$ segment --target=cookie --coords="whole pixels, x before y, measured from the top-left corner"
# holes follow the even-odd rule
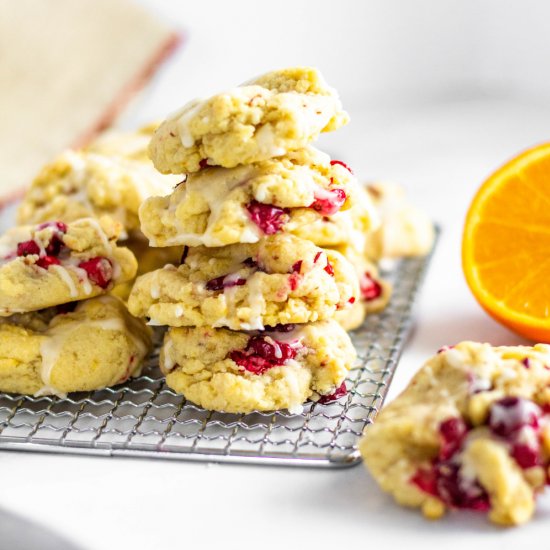
[[[380,216],[381,222],[379,226],[368,233],[365,244],[367,255],[374,259],[422,256],[428,254],[432,248],[434,240],[434,225],[426,214],[412,205],[407,199],[404,189],[399,185],[386,182],[374,182],[367,185],[367,191]]]
[[[124,382],[130,377],[139,375],[143,360],[151,348],[150,329],[141,321],[132,317],[120,301],[110,296],[102,296],[61,307],[55,307],[30,313],[18,314],[0,319],[0,391],[25,394],[63,396],[69,392],[94,390]]]
[[[404,392],[382,411],[372,426],[368,427],[360,445],[365,464],[383,489],[391,493],[399,504],[421,508],[426,516],[433,518],[441,516],[446,509],[468,509],[486,513],[493,522],[505,525],[520,524],[530,520],[535,508],[534,496],[547,484],[550,452],[550,346],[539,344],[535,346],[498,347],[472,342],[463,342],[455,346],[444,348],[421,368]]]
[[[334,317],[346,330],[353,330],[361,326],[367,315],[380,312],[388,305],[392,292],[391,284],[379,276],[378,269],[374,263],[367,258],[365,252],[358,250],[353,244],[345,244],[333,248],[340,253],[353,265],[358,279],[359,287],[359,296],[358,300],[354,302],[350,310],[345,310],[337,311]]]
[[[235,330],[260,330],[267,325],[310,322],[330,318],[336,310],[349,307],[357,297],[359,292],[357,278],[352,266],[338,252],[322,250],[311,243],[289,235],[280,234],[267,237],[257,243],[232,245],[220,248],[197,247],[188,249],[180,266],[168,266],[138,278],[129,298],[128,305],[130,312],[139,317],[148,317],[153,325],[228,327]]]
[[[33,311],[102,294],[112,289],[114,285],[131,279],[135,276],[137,267],[135,257],[127,248],[116,246],[116,240],[120,232],[120,226],[107,217],[100,221],[90,218],[85,218],[66,224],[60,221],[46,223],[35,226],[20,226],[7,231],[0,239],[0,316],[7,316],[13,313]]]
[[[150,142],[149,151],[156,168],[163,173],[183,174],[195,172],[206,166],[220,166],[228,168],[274,158],[304,147],[317,138],[321,132],[335,130],[347,123],[348,118],[335,91],[327,85],[322,76],[315,68],[298,67],[271,72],[250,81],[239,87],[203,100],[198,99],[190,102],[160,125]]]
[[[85,217],[98,217],[108,215],[123,225],[122,239],[127,233],[139,228],[138,208],[144,200],[151,196],[170,193],[174,186],[182,179],[159,174],[149,161],[130,160],[122,157],[111,157],[90,152],[68,150],[44,167],[33,181],[18,210],[18,223],[23,224],[31,224],[57,220],[68,222]]]
[[[346,392],[344,381],[349,370],[353,366],[356,356],[354,348],[347,333],[334,321],[329,320],[303,325],[287,325],[260,332],[247,333],[207,327],[197,328],[172,328],[166,333],[160,359],[160,368],[166,376],[167,385],[194,403],[207,409],[236,413],[285,409],[298,413],[308,399],[324,402],[343,396]]]
[[[348,231],[356,231],[361,234],[377,226],[378,220],[370,199],[345,165],[339,161],[331,161],[329,156],[310,146],[280,157],[230,169],[218,168],[207,168],[190,175],[169,196],[149,198],[140,208],[141,229],[153,246],[181,245],[218,247],[231,244],[256,242],[263,236],[285,231],[299,235],[308,231],[312,241],[320,245],[344,242]],[[332,218],[338,211],[351,211],[351,215],[338,217],[331,223]],[[303,225],[312,225],[309,230]]]

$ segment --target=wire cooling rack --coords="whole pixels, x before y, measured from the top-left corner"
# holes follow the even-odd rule
[[[356,444],[366,425],[372,422],[384,400],[411,325],[411,310],[430,257],[400,260],[384,276],[393,283],[394,290],[390,305],[380,314],[369,316],[363,326],[351,335],[360,357],[347,379],[348,395],[330,404],[307,403],[302,414],[292,414],[286,411],[240,415],[207,411],[187,401],[166,386],[158,369],[158,349],[153,353],[142,376],[116,387],[88,393],[72,394],[68,398],[24,396],[0,393],[0,449],[98,455],[182,459],[201,461],[238,462],[309,466],[350,466],[361,461]]]

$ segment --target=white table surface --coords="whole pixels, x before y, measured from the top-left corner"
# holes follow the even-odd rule
[[[183,547],[196,544],[201,548],[312,548],[393,547],[462,548],[507,549],[527,548],[546,537],[550,510],[550,497],[541,497],[535,520],[520,529],[502,529],[492,526],[482,517],[467,513],[455,513],[436,523],[426,522],[417,511],[402,510],[380,491],[362,466],[335,471],[188,463],[139,459],[97,458],[2,452],[0,456],[0,506],[51,528],[86,549],[130,548],[141,549]],[[357,105],[347,105],[353,119],[349,127],[322,140],[321,146],[336,157],[347,161],[364,179],[383,178],[402,182],[409,189],[412,199],[442,225],[443,233],[416,310],[415,327],[392,384],[390,398],[403,388],[417,367],[441,346],[466,339],[512,344],[523,341],[488,318],[474,301],[466,287],[460,268],[460,243],[462,223],[469,200],[484,177],[510,155],[548,137],[549,107],[486,97],[397,110],[363,110]],[[154,93],[140,107],[138,119],[160,109],[162,99]]]

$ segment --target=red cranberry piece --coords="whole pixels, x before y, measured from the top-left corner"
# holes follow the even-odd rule
[[[308,206],[324,216],[331,216],[338,212],[345,202],[347,198],[345,191],[339,188],[328,190],[315,196],[315,201]]]
[[[291,273],[289,277],[289,285],[291,290],[293,291],[297,289],[299,285],[302,278],[302,276],[298,273]]]
[[[260,203],[256,201],[253,201],[246,206],[252,221],[267,235],[271,235],[280,231],[285,222],[285,211],[278,207],[272,205]]]
[[[522,443],[517,444],[513,445],[511,453],[512,456],[516,461],[520,467],[525,469],[533,467],[539,465],[540,461],[539,456],[539,449],[529,445]]]
[[[250,372],[257,375],[261,375],[271,368],[275,366],[267,360],[261,357],[250,355],[241,350],[235,350],[230,353],[230,358],[241,367]]]
[[[541,411],[537,405],[528,399],[512,396],[507,396],[493,403],[490,410],[488,424],[492,431],[496,434],[505,437],[526,426],[537,427]]]
[[[276,364],[282,364],[290,359],[294,359],[296,355],[296,349],[287,343],[274,340],[271,342],[266,341],[263,337],[256,336],[251,338],[248,344],[247,348],[255,354],[264,358]]]
[[[347,389],[344,381],[338,388],[336,388],[334,392],[328,395],[322,395],[317,402],[321,404],[327,404],[337,400],[343,397],[347,394]]]
[[[418,487],[422,491],[434,496],[438,496],[437,485],[437,478],[435,469],[432,468],[428,469],[418,469],[417,471],[410,480],[410,482]]]
[[[376,299],[380,297],[382,293],[382,286],[371,276],[369,272],[365,272],[364,276],[360,279],[360,287],[362,298],[366,301],[371,301]]]
[[[530,363],[529,358],[525,358],[521,361],[523,365],[523,366],[528,369],[530,368]]]
[[[436,483],[438,495],[449,507],[475,510],[480,511],[486,511],[490,508],[490,504],[488,496],[484,489],[475,481],[468,481],[461,477],[460,472],[460,465],[448,462],[442,462],[435,465],[437,483]]]
[[[322,254],[322,252],[320,251],[318,252],[317,252],[314,258],[314,265],[318,261]]]
[[[39,258],[36,263],[36,265],[44,269],[48,269],[50,265],[60,265],[60,262],[56,257],[52,256],[46,256]]]
[[[292,265],[292,272],[295,273],[300,273],[302,264],[303,263],[302,260],[299,260]]]
[[[462,418],[457,417],[453,417],[442,422],[439,427],[439,431],[441,439],[441,445],[439,455],[440,460],[445,460],[451,457],[460,447],[468,430],[466,425]]]
[[[200,169],[204,169],[208,167],[209,167],[208,160],[209,159],[205,158],[200,160],[199,165]]]
[[[343,161],[337,160],[333,160],[331,161],[330,162],[331,166],[338,165],[340,165],[350,172],[352,175],[353,173],[353,172],[351,168],[345,163]]]
[[[98,286],[104,289],[108,287],[113,277],[113,268],[111,262],[106,257],[96,257],[89,260],[81,262],[77,267],[84,269],[87,273],[88,279]]]
[[[244,350],[235,350],[230,353],[230,358],[241,367],[255,374],[262,374],[269,369],[278,366],[283,365],[287,361],[295,358],[297,352],[296,348],[284,342],[276,341],[271,339],[269,341],[260,336],[255,336],[250,338],[246,347]]]
[[[325,272],[331,276],[334,276],[334,269],[331,263],[327,260],[327,264],[324,268]]]
[[[63,240],[59,236],[58,234],[53,234],[48,244],[45,249],[46,253],[51,256],[57,256],[60,252],[64,244]]]
[[[246,279],[242,278],[232,279],[225,280],[230,276],[224,275],[211,280],[206,283],[206,289],[212,291],[216,291],[221,290],[225,288],[230,288],[236,286],[241,286],[246,284]]]
[[[40,248],[38,244],[33,240],[29,240],[17,244],[17,256],[38,255],[40,252]]]
[[[348,301],[350,304],[354,304],[356,300],[356,298],[355,297],[351,297]]]

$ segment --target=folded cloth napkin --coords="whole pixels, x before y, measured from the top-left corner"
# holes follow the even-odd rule
[[[149,79],[165,57],[174,50],[180,38],[174,31],[129,0],[18,0],[0,2],[0,203],[20,193],[43,164],[66,147],[83,145],[97,133],[109,125],[135,92]]]

